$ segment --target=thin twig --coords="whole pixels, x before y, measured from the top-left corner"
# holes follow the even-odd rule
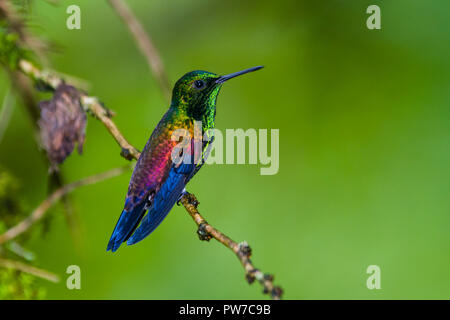
[[[55,274],[48,271],[31,266],[15,260],[3,259],[0,258],[0,267],[18,270],[35,276],[55,283],[59,282],[60,280],[59,276]]]
[[[66,185],[56,190],[45,199],[30,215],[30,216],[8,230],[0,236],[0,245],[15,238],[26,231],[44,216],[48,209],[63,196],[80,187],[96,183],[117,176],[131,169],[131,164],[126,166],[117,168],[98,174],[88,177]]]
[[[148,64],[151,71],[154,75],[166,99],[170,100],[170,85],[164,67],[162,60],[150,37],[140,22],[124,1],[120,0],[108,0],[110,4],[122,20],[129,30],[133,37],[141,52],[146,58]]]
[[[14,102],[11,92],[8,90],[5,96],[3,103],[2,108],[0,111],[0,144],[2,140],[5,132],[8,126],[13,112]]]
[[[7,249],[18,256],[28,261],[33,261],[35,258],[35,254],[32,252],[22,247],[18,242],[14,241],[9,241],[6,247],[6,249]]]

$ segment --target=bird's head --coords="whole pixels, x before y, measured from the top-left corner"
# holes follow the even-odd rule
[[[223,76],[218,75],[210,72],[197,70],[188,73],[181,77],[176,83],[173,90],[172,99],[172,105],[184,108],[189,116],[197,120],[202,120],[203,116],[209,111],[215,110],[216,99],[221,87],[224,82],[230,79],[243,74],[261,69],[263,66],[258,66]]]

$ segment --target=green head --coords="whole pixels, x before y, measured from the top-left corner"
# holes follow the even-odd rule
[[[223,83],[228,80],[237,76],[250,72],[255,71],[262,68],[262,66],[258,66],[223,76],[218,75],[207,71],[193,71],[186,74],[177,81],[174,87],[172,97],[172,106],[184,109],[189,117],[193,118],[200,121],[214,121],[215,111],[215,107],[217,96]]]

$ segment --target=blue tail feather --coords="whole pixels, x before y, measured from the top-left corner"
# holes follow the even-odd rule
[[[153,232],[159,225],[173,207],[183,191],[186,181],[186,175],[175,168],[172,168],[167,179],[157,194],[154,199],[153,205],[141,224],[132,236],[128,239],[127,244],[130,245],[137,243]]]
[[[107,251],[110,250],[113,252],[117,251],[117,250],[123,242],[127,240],[136,229],[144,215],[146,211],[145,205],[145,201],[140,201],[142,202],[128,211],[124,209],[119,219],[113,232],[107,247]]]

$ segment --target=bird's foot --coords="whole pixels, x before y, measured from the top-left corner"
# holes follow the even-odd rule
[[[186,190],[185,188],[184,188],[176,203],[179,207],[181,201],[184,196],[188,196],[189,194]]]
[[[196,209],[200,203],[199,202],[195,196],[196,195],[190,194],[189,195],[189,199],[188,197],[189,204],[193,205]]]
[[[183,190],[180,196],[177,201],[177,205],[179,206],[184,196],[185,197],[186,197],[188,203],[196,208],[198,207],[199,203],[200,202],[196,199],[195,195],[191,194],[184,189]]]

